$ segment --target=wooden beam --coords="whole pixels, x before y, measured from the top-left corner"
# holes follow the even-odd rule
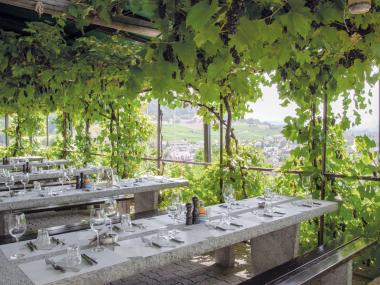
[[[91,24],[131,33],[151,38],[152,37],[156,37],[160,35],[160,31],[151,27],[152,25],[149,21],[145,21],[137,18],[122,16],[115,16],[112,22],[108,23],[105,22],[96,17],[91,20]],[[43,12],[46,14],[55,15],[59,15],[65,12],[67,8],[71,3],[70,1],[66,0],[43,0]],[[34,11],[38,0],[0,0],[0,4],[1,3],[22,8]]]

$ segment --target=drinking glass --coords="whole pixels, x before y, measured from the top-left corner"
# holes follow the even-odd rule
[[[64,171],[63,175],[63,179],[68,185],[66,188],[66,190],[70,190],[71,186],[70,188],[70,177],[67,171]]]
[[[311,190],[311,180],[310,176],[303,176],[301,182],[302,182],[302,186],[304,189],[304,196],[305,204],[309,206],[313,206],[313,202]]]
[[[10,235],[16,239],[16,242],[18,246],[19,239],[25,232],[27,227],[26,220],[24,213],[19,212],[9,213],[9,220],[8,227]],[[10,259],[17,259],[21,258],[25,255],[21,253],[16,253],[11,256],[10,255]]]
[[[167,227],[162,227],[158,229],[157,234],[157,239],[160,240],[167,240],[169,236],[169,232]]]
[[[21,177],[20,181],[23,185],[24,187],[23,194],[26,193],[26,185],[29,181],[29,175],[27,172],[25,175],[24,173]]]
[[[13,193],[11,189],[15,184],[14,176],[12,175],[11,175],[5,179],[5,186],[8,188],[10,196],[12,197],[13,195]]]
[[[92,230],[96,232],[97,238],[97,245],[93,250],[93,251],[98,252],[105,250],[104,249],[100,244],[99,235],[100,231],[104,228],[105,224],[106,217],[104,213],[104,210],[100,208],[93,208],[92,210],[91,208],[90,221],[90,225]]]
[[[230,213],[231,207],[235,199],[234,198],[234,190],[231,184],[226,184],[223,189],[223,197],[225,202],[227,206],[226,218],[229,222],[231,220]]]
[[[65,190],[64,189],[64,185],[63,187],[65,180],[65,171],[62,171],[59,175],[58,180],[61,185],[61,191]]]
[[[43,229],[38,229],[38,233],[36,241],[37,247],[40,249],[50,249],[51,245],[51,241],[48,230],[45,228],[41,228]]]
[[[66,264],[69,266],[73,266],[75,267],[80,265],[82,257],[81,259],[80,249],[78,245],[71,245],[67,247]]]
[[[123,232],[125,232],[132,231],[133,227],[132,224],[130,214],[126,213],[128,214],[122,214],[121,217],[121,225]]]

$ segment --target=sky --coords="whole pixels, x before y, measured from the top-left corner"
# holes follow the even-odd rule
[[[262,87],[263,97],[255,103],[250,105],[253,110],[254,111],[246,116],[248,118],[253,118],[257,119],[261,121],[274,122],[282,123],[286,116],[295,116],[295,104],[291,104],[285,108],[281,106],[281,102],[278,97],[276,86],[270,87]],[[357,127],[360,129],[377,130],[378,126],[379,106],[379,83],[377,83],[372,89],[373,96],[371,102],[372,114],[367,114],[364,112],[360,112],[362,118],[362,122],[360,126]],[[332,107],[335,112],[342,110],[341,102],[335,102]],[[367,91],[369,88],[367,85]]]

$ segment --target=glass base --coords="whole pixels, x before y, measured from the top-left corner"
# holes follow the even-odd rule
[[[25,256],[26,255],[21,253],[18,253],[14,254],[11,256],[10,257],[11,260],[14,260],[19,259]]]
[[[104,250],[104,247],[102,246],[98,246],[94,248],[91,250],[94,252],[100,252]]]

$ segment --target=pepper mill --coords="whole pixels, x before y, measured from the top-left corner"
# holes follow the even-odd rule
[[[80,174],[80,180],[79,185],[80,183],[80,189],[84,189],[85,188],[84,181],[84,174],[82,171]]]
[[[192,225],[193,223],[192,208],[192,206],[193,208],[192,203],[186,203],[186,225]]]
[[[194,196],[192,199],[193,203],[193,207],[192,218],[193,224],[198,224],[200,223],[199,219],[198,202],[198,197]]]
[[[76,180],[76,189],[80,189],[80,177],[79,176],[75,176]]]

